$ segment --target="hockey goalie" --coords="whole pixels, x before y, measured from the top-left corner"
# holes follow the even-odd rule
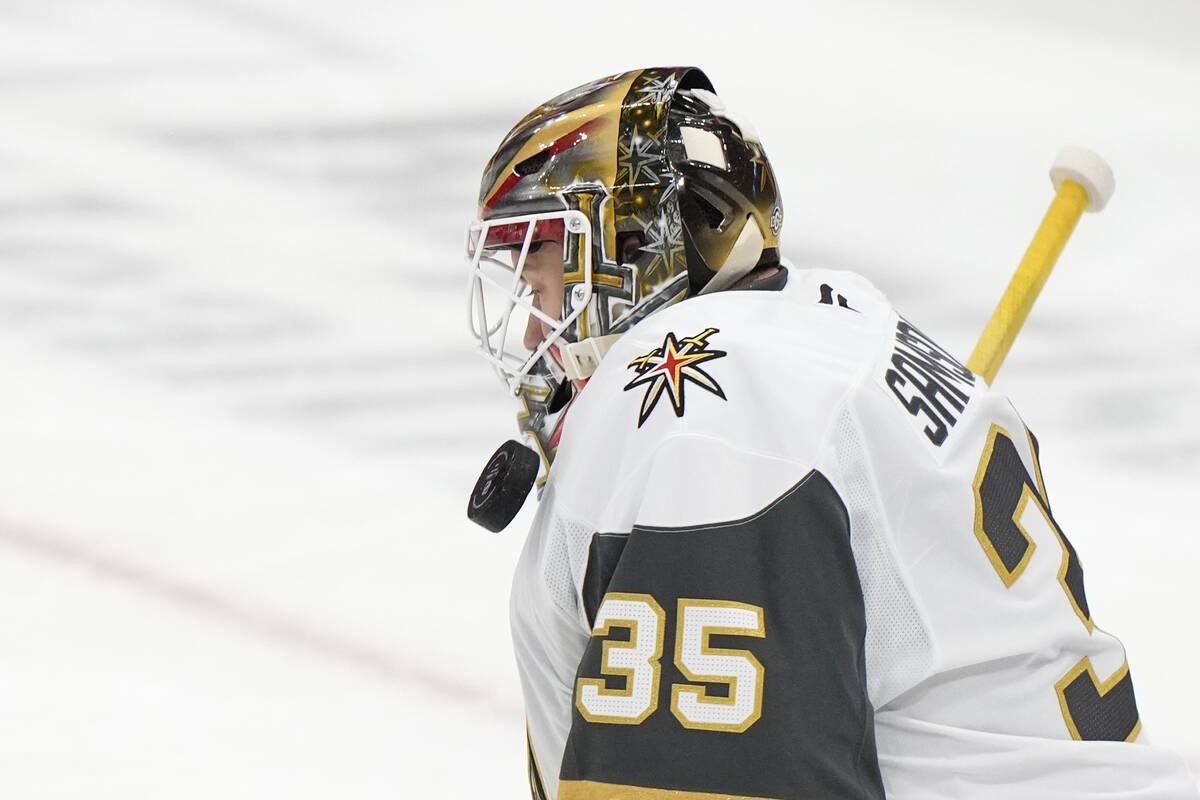
[[[517,122],[487,165],[469,238],[471,324],[478,345],[520,406],[521,443],[500,448],[471,498],[472,517],[495,529],[504,527],[534,482],[540,502],[512,582],[511,621],[528,722],[530,782],[535,800],[811,800],[1008,800],[1012,798],[1198,798],[1196,783],[1179,757],[1146,741],[1124,648],[1090,613],[1079,556],[1054,514],[1053,487],[1043,480],[1039,442],[1008,401],[853,273],[797,268],[779,257],[784,208],[772,169],[753,127],[723,104],[705,75],[695,68],[654,68],[609,76],[555,97]]]

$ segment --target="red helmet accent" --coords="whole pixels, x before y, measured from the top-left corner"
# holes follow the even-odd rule
[[[509,245],[523,246],[529,228],[530,222],[519,222],[493,225],[488,230],[485,246],[489,247]],[[561,243],[565,240],[564,221],[560,218],[555,218],[535,221],[531,242],[550,241]]]
[[[525,161],[529,162],[538,157],[543,161],[583,142],[587,141],[590,135],[606,121],[602,118],[593,118],[571,131],[559,137]],[[523,178],[534,173],[521,170],[522,164],[517,164],[513,169],[502,184],[483,204],[484,216],[502,198]]]

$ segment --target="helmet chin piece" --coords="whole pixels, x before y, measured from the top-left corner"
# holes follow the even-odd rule
[[[517,415],[518,428],[525,445],[538,454],[540,464],[536,479],[539,487],[544,484],[558,446],[558,435],[563,417],[573,396],[571,384],[559,367],[546,355],[536,369],[523,377],[515,393],[521,407]]]

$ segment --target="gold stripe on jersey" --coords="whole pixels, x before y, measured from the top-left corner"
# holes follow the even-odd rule
[[[582,780],[567,780],[560,783],[558,800],[777,800],[758,796],[734,795],[726,793],[709,793],[642,787]]]

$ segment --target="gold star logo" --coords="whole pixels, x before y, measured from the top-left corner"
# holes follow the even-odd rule
[[[624,387],[625,392],[643,384],[647,387],[639,412],[638,427],[642,426],[663,395],[668,396],[676,417],[682,417],[685,409],[685,385],[690,382],[726,400],[722,387],[706,372],[698,366],[702,362],[726,356],[726,351],[708,349],[708,338],[720,331],[714,328],[708,328],[694,336],[677,340],[674,333],[667,333],[662,346],[633,360],[627,367],[636,370],[637,376]]]

